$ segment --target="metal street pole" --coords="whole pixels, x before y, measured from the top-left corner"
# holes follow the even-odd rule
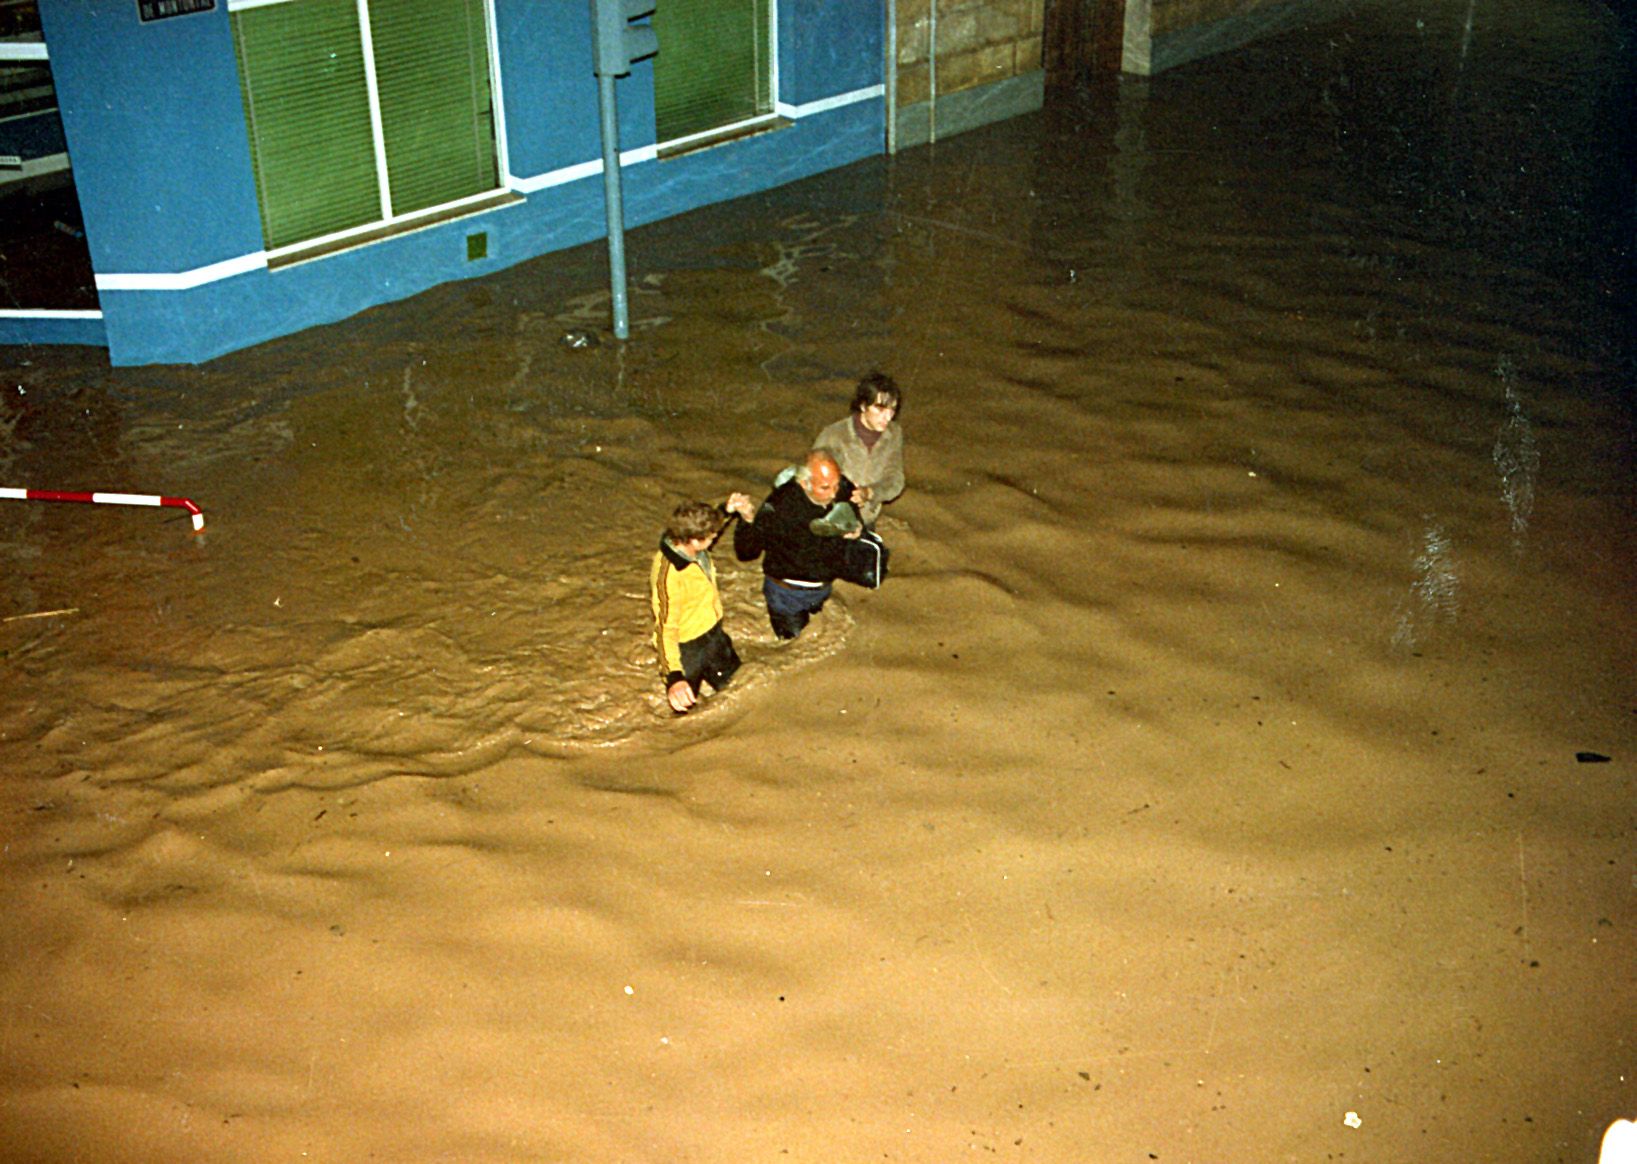
[[[599,99],[614,335],[623,341],[629,335],[617,105],[614,79],[629,74],[633,61],[654,55],[659,47],[656,33],[649,24],[633,26],[631,22],[651,15],[656,9],[655,0],[590,0],[593,42],[593,70],[598,78]]]
[[[619,339],[627,339],[629,334],[627,288],[623,232],[623,210],[619,153],[617,107],[614,76],[602,73],[598,78],[603,158],[603,166],[614,335]]]

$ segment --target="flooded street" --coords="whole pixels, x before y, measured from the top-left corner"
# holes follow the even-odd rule
[[[1631,46],[1603,6],[1580,0],[1382,0],[1337,21],[1107,91],[1053,98],[1046,111],[629,233],[632,340],[610,338],[605,251],[584,247],[198,366],[109,369],[100,350],[0,347],[0,486],[186,495],[208,522],[196,538],[181,511],[0,501],[0,1015],[0,1155],[9,1161],[924,1162],[1592,1161],[1607,1122],[1637,1113],[1637,462],[1633,451]],[[881,519],[894,574],[879,592],[845,586],[799,641],[778,645],[766,623],[759,567],[716,554],[741,677],[686,720],[667,711],[649,638],[648,559],[676,502],[766,490],[877,366],[903,385],[909,488]]]

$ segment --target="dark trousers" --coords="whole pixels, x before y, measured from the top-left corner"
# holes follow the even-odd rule
[[[769,577],[764,577],[763,591],[773,631],[779,639],[795,639],[808,623],[812,615],[820,611],[831,594],[832,588],[828,583],[820,587],[794,587],[786,586]]]
[[[683,675],[697,695],[702,681],[710,684],[713,690],[720,690],[726,686],[742,662],[720,621],[704,634],[679,644]]]

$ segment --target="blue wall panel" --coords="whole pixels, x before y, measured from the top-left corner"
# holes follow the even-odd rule
[[[181,272],[261,250],[262,244],[257,198],[225,3],[213,11],[143,24],[134,0],[40,0],[39,8],[93,264],[98,273]]]
[[[19,315],[0,317],[0,345],[26,345],[31,344],[105,346],[104,320],[94,318],[31,316]]]
[[[825,114],[804,118],[791,126],[716,147],[626,169],[623,191],[627,226],[637,226],[703,206],[766,190],[882,152],[882,103],[878,100],[858,103]]]
[[[529,0],[496,0],[496,32],[500,49],[502,84],[511,174],[524,179],[597,158],[600,150],[596,80],[593,75],[589,2],[570,0],[555,5]]]
[[[373,306],[406,298],[444,282],[494,271],[539,252],[516,250],[514,238],[527,236],[518,229],[527,204],[518,204],[489,214],[461,219],[275,270],[263,269],[182,292],[128,291],[101,293],[112,361],[120,364],[197,362],[282,335],[341,320]],[[479,231],[488,234],[489,258],[473,262],[466,259],[466,236]]]
[[[885,78],[885,18],[882,0],[779,0],[780,100],[798,106],[839,94],[882,84]]]

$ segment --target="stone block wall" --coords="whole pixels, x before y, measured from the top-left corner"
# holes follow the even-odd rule
[[[936,80],[939,97],[1040,71],[1042,64],[1042,36],[1045,0],[937,0]],[[932,0],[897,0],[898,72],[898,100],[903,106],[928,100],[931,94]]]

